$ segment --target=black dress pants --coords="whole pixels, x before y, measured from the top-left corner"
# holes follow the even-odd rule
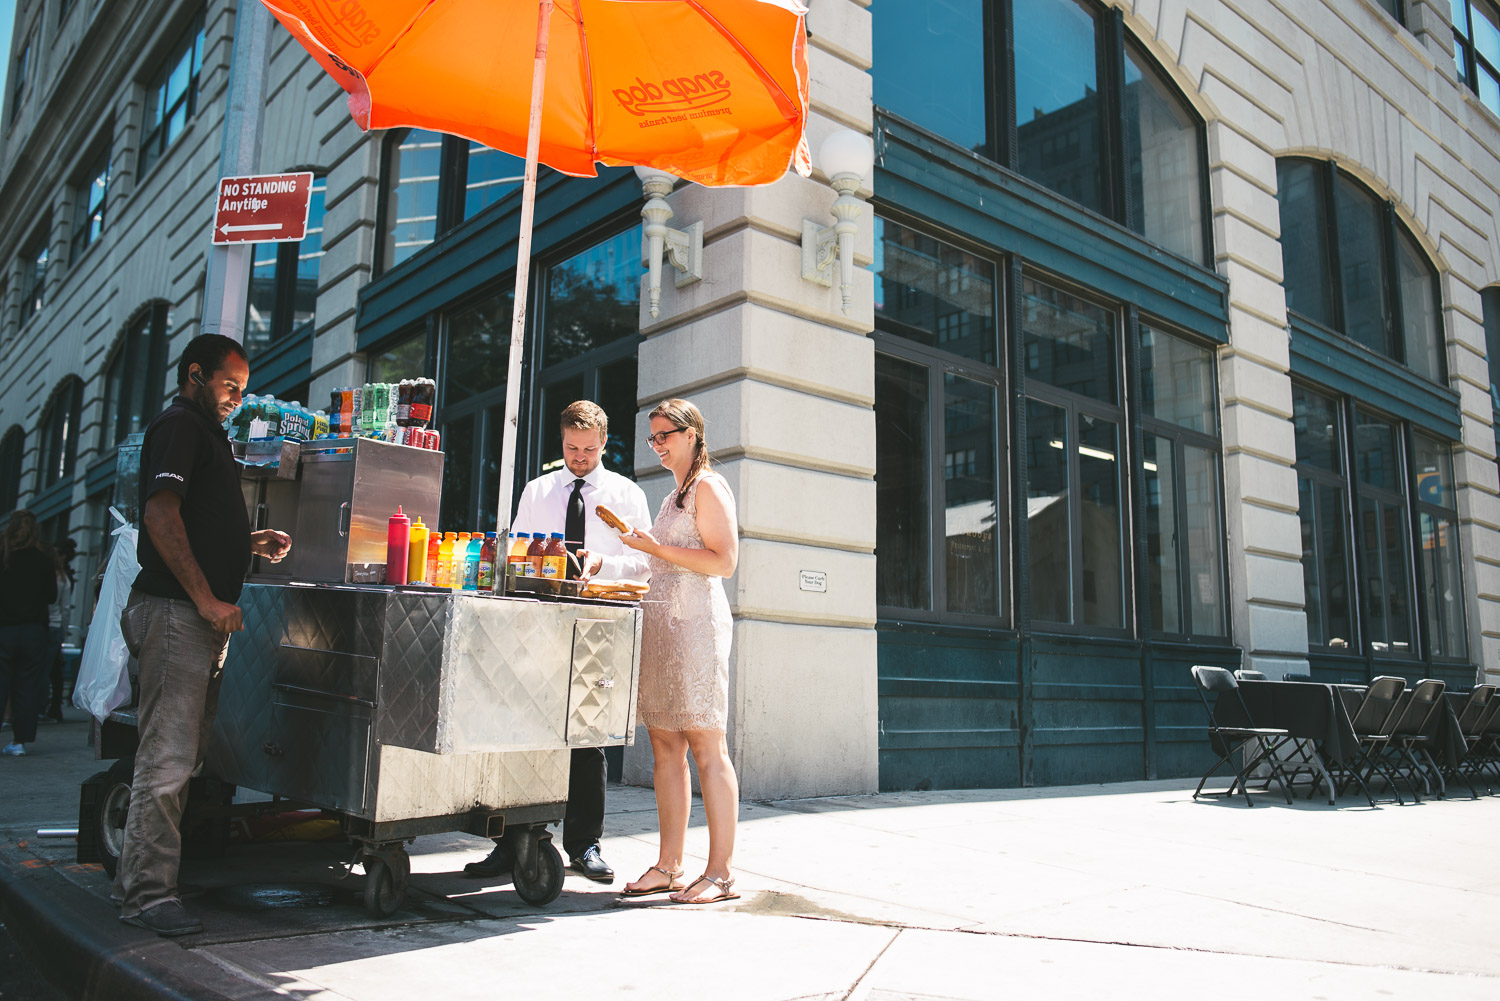
[[[575,748],[571,753],[568,799],[563,826],[563,848],[569,859],[576,857],[591,846],[596,845],[602,836],[606,793],[606,762],[603,748]]]

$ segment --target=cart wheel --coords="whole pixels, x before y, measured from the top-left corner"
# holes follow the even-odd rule
[[[113,878],[117,871],[122,851],[133,780],[134,761],[132,757],[117,759],[105,773],[94,817],[89,819],[93,831],[99,860],[108,875]],[[87,819],[80,817],[81,826]]]
[[[528,874],[523,866],[517,864],[513,871],[513,885],[517,893],[525,902],[534,906],[545,906],[556,900],[562,889],[564,878],[564,869],[560,853],[549,837],[538,841],[534,848],[535,868],[534,875]]]
[[[383,859],[368,853],[363,858],[366,874],[364,889],[364,904],[367,911],[374,916],[383,918],[392,916],[404,903],[408,885],[410,872],[409,856],[403,851],[398,851],[394,856],[394,868]]]

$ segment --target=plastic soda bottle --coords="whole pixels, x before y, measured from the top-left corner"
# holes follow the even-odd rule
[[[510,540],[510,546],[507,556],[507,571],[513,577],[529,576],[530,565],[527,555],[530,539],[530,533],[520,533],[511,533]]]
[[[552,532],[544,550],[542,570],[543,576],[560,580],[567,579],[567,555],[562,532]]]
[[[495,566],[497,554],[497,533],[486,531],[479,553],[477,584],[479,590],[493,590],[495,586]]]
[[[449,532],[444,534],[439,547],[438,568],[434,584],[439,587],[451,588],[452,573],[455,545],[457,537],[455,533]]]
[[[543,570],[543,559],[547,543],[546,533],[538,532],[533,535],[528,547],[527,552],[528,569],[526,576],[540,577],[544,575]]]
[[[427,545],[426,576],[425,581],[432,585],[437,585],[437,577],[439,562],[439,549],[442,539],[442,532],[429,530]]]
[[[474,591],[478,589],[478,576],[483,538],[478,532],[471,534],[465,550],[461,583],[463,590]]]
[[[418,515],[410,526],[410,538],[407,571],[407,583],[425,582],[427,575],[427,556],[429,545],[429,531]]]

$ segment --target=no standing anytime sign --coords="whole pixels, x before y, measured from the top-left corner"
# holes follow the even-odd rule
[[[305,236],[313,175],[312,172],[221,178],[214,217],[213,244],[223,244],[300,241]]]

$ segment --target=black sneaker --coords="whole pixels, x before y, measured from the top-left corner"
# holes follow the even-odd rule
[[[497,841],[491,853],[483,860],[466,864],[463,870],[465,876],[471,878],[483,878],[499,876],[510,873],[513,868],[513,858],[510,849],[501,842]]]
[[[608,884],[614,881],[616,872],[603,861],[597,845],[592,845],[571,860],[569,869],[593,881]]]
[[[132,917],[123,917],[119,919],[124,923],[153,932],[163,937],[173,937],[197,933],[203,931],[203,924],[188,913],[179,900],[173,899],[143,911]]]

